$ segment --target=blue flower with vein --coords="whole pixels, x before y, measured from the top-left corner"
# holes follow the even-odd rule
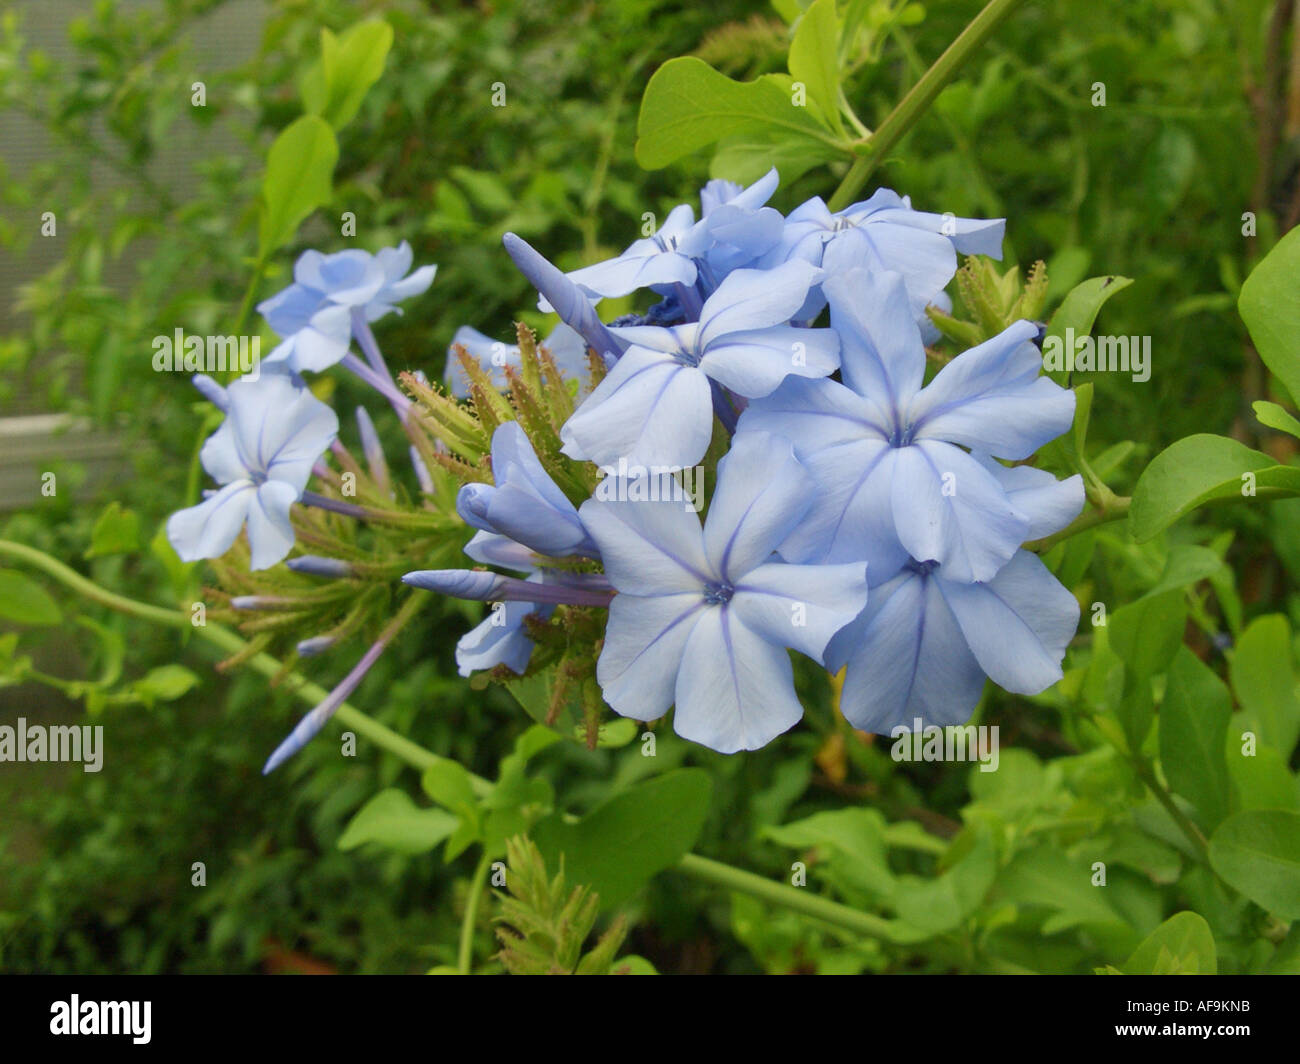
[[[839,704],[844,715],[857,728],[885,735],[900,725],[912,730],[918,718],[924,727],[963,724],[980,698],[986,675],[1009,692],[1037,694],[1062,678],[1061,661],[1077,626],[1081,607],[1070,591],[1060,584],[1036,555],[1021,549],[986,583],[948,579],[940,565],[910,561],[883,583],[872,582],[870,600],[862,614],[833,638],[825,659],[829,670],[847,667]]]
[[[814,490],[787,440],[755,432],[739,438],[719,465],[718,484],[703,528],[696,517],[674,502],[588,500],[579,512],[601,552],[606,576],[616,591],[596,672],[606,700],[619,714],[641,720],[657,719],[675,704],[674,728],[680,736],[722,752],[759,748],[797,723],[803,714],[793,686],[789,647],[820,662],[833,635],[859,615],[867,602],[866,567],[860,563],[811,566],[788,564],[773,553],[808,511]],[[652,497],[668,500],[672,492],[666,486]]]
[[[766,265],[798,258],[824,268],[829,279],[855,267],[899,273],[903,277],[914,316],[918,318],[953,277],[957,267],[956,253],[986,255],[1000,259],[1006,220],[968,219],[913,210],[908,197],[901,197],[889,189],[879,189],[868,199],[833,214],[820,197],[813,197],[787,216],[781,241],[762,261]],[[814,290],[799,320],[811,320],[825,303],[821,293]]]
[[[737,432],[776,432],[795,441],[797,453],[820,489],[808,517],[781,548],[783,555],[797,562],[868,561],[874,575],[893,574],[910,559],[941,564],[948,579],[967,582],[990,580],[1032,534],[1034,518],[1024,496],[1008,486],[1009,473],[987,456],[1021,461],[1072,425],[1075,395],[1040,374],[1041,356],[1033,341],[1037,326],[1020,321],[990,340],[957,356],[922,387],[926,355],[901,275],[873,273],[858,267],[825,283],[833,327],[841,338],[842,381],[790,379],[769,396],[752,402],[740,419]],[[1038,489],[1077,511],[1083,500],[1078,476],[1060,486],[1042,486]],[[982,453],[983,461],[962,448]]]
[[[226,420],[203,446],[200,456],[203,467],[222,487],[199,504],[171,515],[167,525],[168,540],[184,561],[219,557],[227,551],[246,524],[253,570],[265,569],[284,559],[295,541],[289,515],[291,505],[302,496],[315,462],[336,438],[339,425],[334,411],[286,374],[267,374],[257,381],[237,380],[225,389]]]
[[[356,248],[328,255],[312,250],[304,252],[295,264],[294,283],[257,306],[270,328],[285,340],[265,358],[266,363],[285,362],[296,372],[323,370],[345,358],[352,338],[354,311],[368,324],[395,310],[397,303],[428,290],[437,269],[430,264],[410,273],[414,253],[405,241],[397,247],[383,249],[374,255]]]
[[[663,468],[691,466],[703,458],[711,437],[714,405],[719,386],[747,399],[769,394],[788,376],[825,377],[838,367],[839,338],[833,330],[794,327],[787,323],[821,273],[799,260],[766,271],[736,270],[704,304],[699,321],[670,327],[634,326],[609,330],[629,345],[610,371],[561,429],[565,455],[613,467],[623,458],[630,464]]]

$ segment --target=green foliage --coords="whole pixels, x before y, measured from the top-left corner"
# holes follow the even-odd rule
[[[1300,721],[1294,661],[1300,567],[1297,236],[1273,210],[1293,193],[1276,175],[1263,203],[1242,146],[1267,140],[1241,83],[1261,84],[1263,3],[1242,0],[1226,19],[1208,0],[1147,0],[1119,6],[1035,3],[1009,18],[902,129],[894,108],[958,35],[975,6],[860,0],[748,5],[506,3],[439,10],[400,0],[367,8],[326,0],[272,6],[256,56],[207,78],[208,107],[188,103],[209,1],[172,0],[144,14],[108,1],[72,23],[66,59],[30,47],[15,15],[0,22],[0,99],[63,145],[36,168],[0,179],[0,243],[25,254],[45,203],[63,203],[55,262],[17,292],[16,317],[0,342],[0,401],[87,415],[123,436],[136,476],[101,485],[91,505],[62,495],[4,521],[4,536],[67,559],[96,584],[185,608],[208,597],[209,569],[181,564],[159,533],[166,514],[198,494],[197,443],[209,431],[184,380],[148,370],[149,336],[259,329],[250,308],[281,283],[300,249],[411,243],[440,275],[424,305],[382,325],[394,366],[438,377],[453,329],[468,322],[497,337],[550,328],[498,245],[514,229],[570,269],[612,254],[636,236],[642,216],[691,197],[707,173],[743,181],[780,168],[779,209],[834,190],[866,160],[877,183],[909,193],[919,209],[1009,218],[1006,261],[962,263],[950,312],[929,314],[950,347],[974,345],[1019,317],[1048,322],[1048,339],[1097,332],[1154,339],[1152,382],[1077,371],[1075,429],[1039,456],[1045,469],[1085,478],[1088,524],[1071,537],[1031,545],[1079,600],[1084,617],[1058,685],[1032,698],[989,690],[973,722],[1001,728],[997,769],[899,760],[843,723],[824,674],[797,673],[808,721],[765,751],[724,759],[633,721],[601,721],[591,679],[555,627],[539,630],[538,670],[501,688],[456,679],[450,649],[474,609],[432,606],[356,692],[355,703],[438,756],[416,775],[363,740],[349,758],[326,736],[270,781],[255,770],[302,708],[284,682],[216,675],[201,639],[172,637],[73,597],[7,559],[0,573],[2,707],[112,727],[111,757],[101,774],[0,778],[0,965],[18,971],[446,970],[489,952],[483,869],[504,856],[510,896],[498,902],[502,968],[529,971],[1256,973],[1300,971],[1300,793],[1294,768]],[[524,378],[504,398],[481,388],[469,408],[406,378],[461,477],[486,479],[490,428],[506,417],[549,439],[574,400],[526,356]],[[879,921],[874,935],[815,919],[769,894],[690,881],[680,861],[693,850]],[[333,628],[360,610],[354,638],[392,604],[345,591],[312,621]],[[168,144],[226,132],[230,152],[197,151],[182,181],[160,181]],[[355,641],[328,658],[286,664],[326,684],[347,670]],[[457,553],[459,529],[400,536],[419,551]],[[576,498],[588,472],[556,458],[551,473]],[[1259,236],[1242,236],[1238,204],[1258,213]],[[1108,105],[1095,107],[1079,74],[1106,85]],[[355,212],[358,237],[339,233],[340,212]],[[190,866],[202,860],[210,886],[192,887]],[[870,129],[894,136],[876,157]],[[338,382],[339,410],[360,397]],[[296,594],[311,582],[279,574]]]

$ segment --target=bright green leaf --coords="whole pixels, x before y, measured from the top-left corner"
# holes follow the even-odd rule
[[[1142,474],[1135,489],[1128,520],[1130,532],[1139,543],[1147,541],[1196,507],[1215,500],[1249,497],[1245,492],[1253,479],[1255,492],[1260,498],[1300,494],[1300,468],[1278,465],[1272,459],[1229,438],[1206,434],[1196,434],[1179,440],[1157,455]],[[1242,478],[1244,473],[1254,473],[1254,478]]]
[[[348,850],[366,843],[373,843],[396,852],[411,855],[428,852],[449,836],[458,826],[459,818],[440,809],[420,809],[404,791],[390,788],[377,793],[353,817],[338,842],[339,849]]]
[[[1186,911],[1175,914],[1158,927],[1137,947],[1124,966],[1123,973],[1132,975],[1153,974],[1202,974],[1211,975],[1217,973],[1217,951],[1212,933],[1206,920],[1195,912]]]
[[[1160,712],[1159,735],[1160,757],[1165,776],[1173,790],[1188,799],[1196,806],[1206,827],[1212,830],[1228,813],[1230,786],[1225,751],[1225,740],[1232,709],[1231,695],[1223,682],[1186,647],[1182,645],[1175,656],[1169,670],[1165,696]]]
[[[1242,285],[1238,300],[1238,309],[1249,331],[1255,347],[1264,363],[1286,388],[1293,401],[1300,401],[1300,346],[1296,343],[1300,334],[1300,228],[1288,232],[1254,269]]]
[[[45,626],[58,624],[63,616],[58,606],[42,587],[21,573],[11,570],[0,570],[0,619],[28,626]]]
[[[1224,821],[1209,840],[1209,856],[1212,867],[1223,880],[1254,902],[1285,920],[1300,920],[1300,813],[1281,810],[1248,810],[1236,814]]]
[[[304,115],[281,132],[271,147],[262,185],[262,211],[259,227],[259,253],[264,258],[291,239],[301,222],[314,210],[328,201],[332,194],[332,174],[337,161],[338,149],[334,133],[327,122],[315,115]]]

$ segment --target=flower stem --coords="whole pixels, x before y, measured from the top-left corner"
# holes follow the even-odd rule
[[[688,853],[676,867],[679,872],[701,882],[746,894],[856,934],[889,940],[891,936],[888,920],[704,857]],[[106,590],[46,553],[16,542],[0,539],[0,555],[28,563],[79,595],[121,613],[177,629],[186,629],[191,623],[189,612],[146,604]],[[398,734],[345,702],[337,710],[332,719],[421,771],[450,761]],[[214,623],[193,628],[194,634],[231,654],[245,648],[246,642],[235,633]],[[303,701],[314,706],[328,697],[329,691],[294,674],[300,681],[291,689]],[[269,678],[280,674],[284,666],[270,654],[258,653],[247,662],[256,671]],[[460,942],[461,970],[467,970],[465,928],[476,920],[477,902],[471,894],[474,915],[467,911]],[[492,791],[493,783],[470,772],[470,784],[477,797],[484,797]],[[486,876],[485,854],[471,889],[481,894]]]
[[[797,888],[778,883],[744,870],[694,854],[686,854],[676,867],[679,873],[708,884],[743,893],[857,934],[869,937],[889,939],[891,935],[890,923],[880,916],[863,912]]]
[[[487,875],[491,862],[491,854],[485,850],[477,863],[470,886],[464,915],[461,923],[457,966],[460,973],[466,975],[471,974],[473,955],[473,940],[480,900],[485,890]]]
[[[915,124],[970,57],[992,33],[999,23],[1025,0],[991,0],[934,63],[886,118],[866,142],[866,152],[856,159],[829,203],[830,211],[839,211],[848,206],[892,148]]]

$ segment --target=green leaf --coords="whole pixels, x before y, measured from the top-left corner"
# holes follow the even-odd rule
[[[118,501],[113,501],[108,504],[98,517],[93,528],[90,547],[84,556],[88,559],[100,556],[127,553],[137,550],[139,546],[140,523],[138,515],[132,511],[123,509]]]
[[[1287,758],[1300,738],[1300,703],[1295,694],[1296,681],[1291,650],[1291,627],[1283,614],[1270,614],[1255,619],[1240,636],[1230,662],[1230,679],[1237,700],[1264,743],[1276,748]]]
[[[0,619],[28,626],[47,626],[57,624],[62,620],[62,614],[57,604],[41,586],[17,571],[0,569]]]
[[[1268,401],[1260,400],[1254,402],[1252,406],[1258,420],[1265,426],[1300,438],[1300,422],[1280,405]]]
[[[557,815],[542,820],[533,830],[533,837],[549,866],[558,868],[562,853],[566,880],[590,885],[599,895],[602,908],[616,907],[652,876],[676,863],[695,843],[709,809],[713,781],[702,768],[678,769],[628,788],[572,824]]]
[[[338,149],[334,133],[327,122],[315,115],[304,115],[282,131],[271,146],[262,186],[262,211],[259,226],[259,255],[264,258],[291,239],[301,222],[314,210],[328,201],[332,194],[332,174],[337,161]]]
[[[1284,920],[1300,920],[1300,813],[1281,810],[1248,810],[1236,814],[1224,821],[1209,840],[1209,857],[1211,866],[1224,881],[1254,902]]]
[[[980,906],[993,883],[997,873],[997,859],[991,840],[983,834],[975,838],[968,853],[952,867],[937,877],[925,878],[910,875],[900,876],[892,904],[899,916],[910,925],[932,934],[941,934],[958,926]]]
[[[321,117],[338,131],[354,117],[369,90],[381,77],[393,38],[392,27],[380,20],[367,20],[351,27],[337,38],[326,28],[321,29],[322,58],[309,68],[301,79],[300,88],[305,110]]]
[[[805,85],[810,102],[817,110],[822,121],[842,135],[845,131],[839,105],[840,84],[839,49],[840,30],[836,12],[836,0],[815,0],[799,20],[789,52],[788,69],[793,79]]]
[[[1205,826],[1212,830],[1228,813],[1230,789],[1225,743],[1232,707],[1231,695],[1223,682],[1186,647],[1181,646],[1169,670],[1165,696],[1160,712],[1159,743],[1161,764],[1169,785],[1195,805]]]
[[[1068,364],[1066,357],[1072,353],[1067,343],[1067,328],[1075,340],[1090,335],[1100,309],[1109,298],[1132,284],[1132,279],[1120,276],[1113,275],[1091,278],[1075,286],[1066,296],[1050,319],[1043,346],[1045,368],[1062,371]],[[1061,361],[1059,367],[1050,365],[1047,360],[1054,348]]]
[[[816,849],[816,862],[831,882],[842,890],[863,894],[870,898],[891,896],[895,886],[895,879],[888,866],[884,817],[875,809],[849,808],[840,810],[821,812],[789,824],[763,828],[762,835],[780,845],[800,850]]]
[[[415,855],[430,851],[453,832],[460,822],[457,817],[442,810],[418,808],[404,791],[390,788],[377,793],[354,816],[337,843],[340,849],[349,850],[366,843],[373,843],[402,854]]]
[[[1246,755],[1239,729],[1234,728],[1224,745],[1230,774],[1236,790],[1236,806],[1241,809],[1300,809],[1300,798],[1295,780],[1280,753],[1274,748],[1256,741],[1251,754]]]
[[[729,136],[780,133],[780,140],[800,145],[821,160],[847,156],[848,151],[809,108],[793,106],[792,79],[781,75],[766,75],[748,83],[736,82],[720,73],[699,58],[687,56],[669,60],[657,70],[646,87],[638,119],[637,160],[645,169],[658,169]]]
[[[1187,612],[1184,593],[1180,588],[1153,594],[1149,594],[1115,611],[1109,623],[1110,646],[1137,677],[1148,678],[1165,671],[1182,642]]]
[[[172,701],[182,696],[199,684],[199,677],[190,670],[177,664],[156,667],[132,685],[135,692],[148,702],[159,701]]]
[[[1293,401],[1300,401],[1300,348],[1296,345],[1300,332],[1300,229],[1294,229],[1285,235],[1255,268],[1243,283],[1238,300],[1238,310],[1248,329],[1255,347],[1266,366],[1284,385]]]
[[[1229,438],[1206,434],[1196,434],[1177,441],[1158,455],[1143,472],[1135,488],[1128,520],[1130,532],[1138,542],[1146,542],[1193,509],[1210,501],[1243,497],[1244,473],[1254,473],[1255,491],[1261,498],[1300,494],[1300,468],[1278,465],[1272,459]]]
[[[1203,917],[1193,912],[1185,911],[1176,914],[1161,924],[1138,946],[1123,967],[1123,973],[1132,975],[1151,974],[1197,974],[1212,975],[1217,973],[1217,951],[1210,927]]]

